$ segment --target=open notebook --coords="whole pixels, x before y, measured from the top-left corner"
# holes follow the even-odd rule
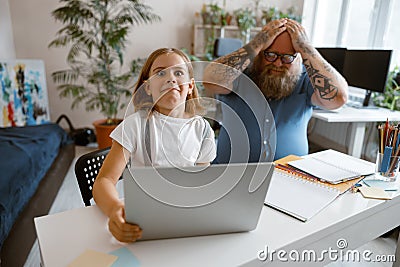
[[[305,173],[299,172],[287,165],[290,163],[303,160],[303,158],[292,155],[291,155],[276,161],[276,169],[272,177],[269,189],[265,200],[265,204],[292,216],[304,222],[308,220],[327,206],[341,194],[345,192],[361,180],[364,176],[358,176],[354,179],[337,184],[333,184],[316,179]]]
[[[340,191],[338,189],[331,187],[295,176],[280,170],[275,170],[272,177],[265,201],[265,204],[290,215],[302,221],[306,221],[319,212],[340,195]]]
[[[288,162],[289,165],[314,176],[318,178],[322,181],[325,181],[329,183],[336,184],[364,175],[368,175],[375,172],[375,164],[337,151],[330,149],[311,154],[303,159],[294,161]]]

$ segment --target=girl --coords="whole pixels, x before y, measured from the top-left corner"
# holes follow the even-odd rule
[[[118,241],[125,242],[133,242],[140,238],[142,230],[139,226],[127,223],[124,217],[124,203],[119,198],[116,185],[129,159],[131,160],[131,167],[150,165],[157,166],[189,166],[209,164],[216,157],[216,150],[214,140],[214,134],[208,122],[196,114],[203,110],[198,99],[198,93],[193,76],[193,70],[189,59],[182,51],[172,48],[162,48],[153,52],[148,58],[142,69],[134,91],[133,101],[135,108],[135,113],[127,117],[110,135],[114,141],[110,151],[106,158],[94,183],[93,194],[96,203],[109,218],[109,230]]]

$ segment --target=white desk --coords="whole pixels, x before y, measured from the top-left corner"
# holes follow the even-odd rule
[[[374,109],[359,109],[345,106],[342,108],[334,111],[318,110],[314,110],[312,117],[328,122],[351,122],[349,150],[347,154],[360,158],[362,150],[366,125],[367,122],[381,122],[386,121],[387,118],[390,121],[400,121],[400,111],[391,111],[387,109],[382,108]]]
[[[145,241],[127,245],[117,242],[107,230],[107,219],[96,206],[73,210],[62,213],[35,218],[35,224],[44,267],[65,266],[87,249],[91,249],[107,253],[124,246],[131,250],[142,266],[259,266],[263,263],[274,266],[286,264],[276,260],[272,262],[261,262],[257,257],[258,252],[268,246],[268,250],[284,250],[289,253],[293,249],[298,251],[313,250],[319,255],[322,250],[337,249],[337,239],[344,238],[348,244],[347,249],[353,250],[386,232],[400,224],[400,195],[389,201],[364,199],[360,194],[345,193],[305,224],[282,213],[267,207],[263,208],[258,227],[252,232],[198,237],[151,241]],[[319,266],[330,262],[325,256],[326,261],[314,263]],[[310,266],[311,262],[302,262],[302,266]],[[373,254],[371,258],[377,256]]]

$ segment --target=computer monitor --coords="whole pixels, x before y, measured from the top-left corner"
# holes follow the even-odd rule
[[[390,65],[392,50],[351,50],[347,49],[345,54],[345,58],[343,68],[343,75],[346,79],[349,85],[366,90],[366,96],[363,103],[363,106],[368,106],[370,96],[372,92],[378,92],[382,93],[384,92]]]
[[[344,48],[330,47],[329,48],[325,47],[319,47],[321,48],[316,48],[318,51],[326,61],[334,67],[337,71],[343,75],[343,69],[345,58],[346,50],[348,49]]]

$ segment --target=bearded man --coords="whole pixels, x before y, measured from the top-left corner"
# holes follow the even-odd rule
[[[308,154],[307,126],[312,114],[313,107],[317,106],[327,109],[337,109],[346,103],[348,95],[348,86],[346,81],[318,52],[310,43],[306,36],[305,29],[296,21],[289,19],[280,19],[269,22],[247,45],[214,61],[221,64],[209,64],[204,71],[203,83],[207,91],[218,95],[219,99],[224,103],[222,110],[222,126],[218,139],[217,157],[215,163],[268,161],[281,158],[290,154],[302,156]],[[247,141],[242,132],[235,130],[234,116],[238,116],[246,129]],[[268,127],[276,129],[276,139],[272,143],[276,144],[276,152],[271,145],[271,134]],[[244,143],[248,143],[250,148],[248,159],[240,155],[245,147]],[[266,122],[272,121],[267,115],[272,112],[275,128]],[[243,147],[235,150],[235,146]],[[251,85],[252,81],[257,86]],[[264,102],[259,102],[262,97]]]

